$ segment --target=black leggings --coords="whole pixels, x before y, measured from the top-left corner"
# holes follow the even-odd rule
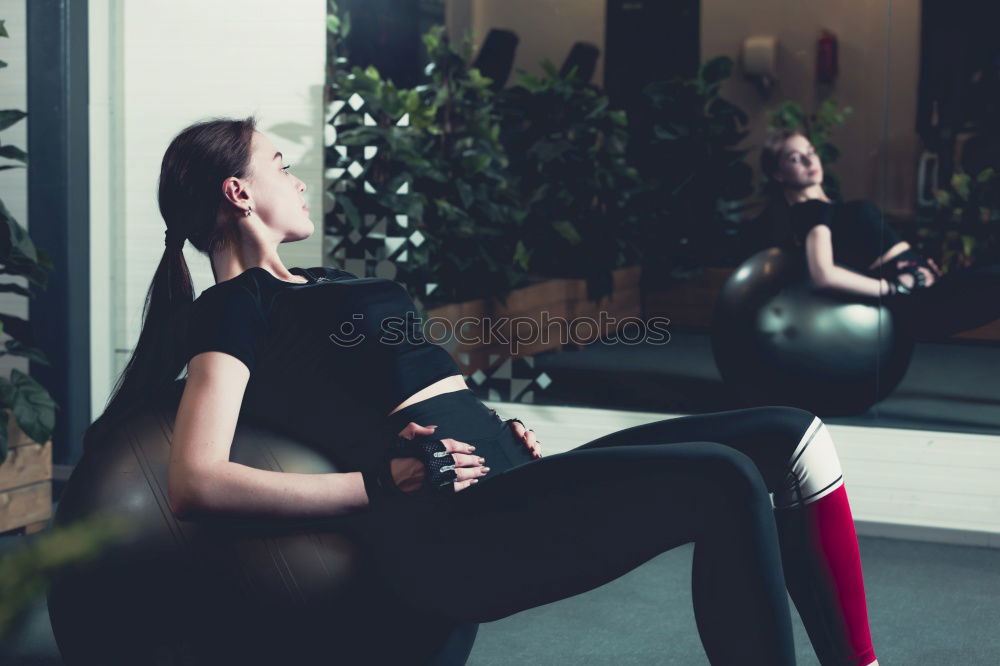
[[[902,321],[917,341],[939,341],[954,334],[984,325],[1000,318],[1000,264],[978,264],[970,267],[952,270],[940,277],[930,287],[916,290],[912,294],[883,297],[883,301]],[[873,277],[885,277],[876,269],[868,274]]]
[[[429,627],[453,626],[465,622],[487,622],[588,591],[621,576],[664,551],[689,542],[695,542],[692,578],[694,613],[701,640],[712,664],[794,664],[791,623],[773,508],[769,495],[787,482],[788,461],[814,417],[810,412],[790,407],[761,407],[667,419],[611,433],[566,452],[534,460],[510,428],[490,412],[469,389],[438,395],[389,416],[397,431],[410,421],[438,427],[435,437],[450,437],[474,444],[492,471],[479,483],[437,501],[395,501],[381,510],[366,510],[361,537],[389,597],[411,609],[413,634],[397,643],[416,664],[434,648]]]

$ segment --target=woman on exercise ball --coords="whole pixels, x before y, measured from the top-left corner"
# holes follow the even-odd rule
[[[359,636],[374,663],[419,664],[436,650],[442,626],[490,621],[597,588],[671,548],[693,541],[692,599],[700,638],[712,664],[794,664],[787,585],[822,664],[875,665],[855,529],[834,442],[825,424],[810,412],[790,407],[760,407],[667,419],[614,432],[557,455],[541,457],[539,440],[516,419],[503,420],[476,397],[446,350],[425,340],[412,324],[413,304],[403,287],[390,279],[361,277],[336,268],[285,268],[278,254],[278,244],[307,238],[315,229],[302,197],[307,186],[283,164],[281,152],[248,120],[213,119],[189,126],[172,140],[162,161],[158,202],[167,227],[165,251],[152,279],[140,340],[105,412],[88,433],[87,448],[100,448],[101,433],[143,398],[170,385],[187,364],[187,377],[175,421],[169,471],[169,503],[175,514],[186,519],[228,515],[323,519],[350,525],[365,556],[395,600],[413,611],[407,626],[381,626],[377,610],[366,623],[372,636]],[[274,425],[326,450],[348,472],[303,474],[260,470],[228,461],[239,415],[276,419]],[[187,240],[209,258],[216,282],[196,298],[181,246]]]
[[[870,202],[861,200],[842,202],[831,201],[823,189],[823,166],[810,141],[800,132],[785,130],[769,135],[761,152],[761,170],[769,177],[774,197],[779,197],[788,207],[789,230],[783,244],[804,252],[811,279],[820,286],[883,299],[917,340],[935,340],[988,323],[1000,316],[1000,265],[979,265],[955,270],[943,275],[933,259],[922,256],[890,226],[885,223],[878,208]]]

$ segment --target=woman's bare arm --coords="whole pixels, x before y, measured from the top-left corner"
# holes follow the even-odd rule
[[[249,378],[249,369],[239,359],[221,352],[209,351],[193,356],[188,367],[188,376],[176,417],[168,472],[168,496],[171,508],[178,517],[185,518],[205,511],[249,515],[303,517],[328,517],[352,512],[369,506],[361,472],[305,474],[263,470],[228,461],[244,391]]]
[[[836,289],[873,297],[883,296],[889,293],[889,281],[865,276],[834,264],[833,255],[832,232],[829,226],[821,224],[813,227],[806,236],[805,247],[809,273],[814,283],[819,287]]]

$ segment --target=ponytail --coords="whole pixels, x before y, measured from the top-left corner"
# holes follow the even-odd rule
[[[158,194],[159,209],[167,225],[164,250],[145,297],[140,334],[131,356],[117,381],[103,412],[84,432],[83,453],[106,439],[125,421],[173,388],[187,361],[185,351],[191,305],[194,299],[193,284],[183,251],[184,240],[188,238],[197,250],[209,256],[225,245],[232,232],[232,223],[225,214],[225,204],[220,185],[226,177],[246,177],[249,169],[252,137],[257,122],[252,116],[242,120],[216,119],[196,123],[186,128],[171,141],[162,160]]]

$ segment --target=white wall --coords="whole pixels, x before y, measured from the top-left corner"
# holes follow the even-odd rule
[[[539,75],[543,72],[539,64],[546,57],[559,68],[576,41],[591,42],[601,50],[592,82],[602,84],[604,75],[605,0],[450,0],[447,5],[446,16],[449,34],[453,39],[462,38],[470,29],[476,38],[474,45],[477,50],[491,28],[509,29],[517,33],[519,40],[513,71],[508,86],[515,81],[518,68],[531,74]]]
[[[23,0],[0,0],[0,19],[4,19],[9,38],[0,38],[0,60],[7,62],[7,67],[0,70],[0,108],[27,111],[26,4]],[[24,228],[28,229],[27,200],[27,168],[16,168],[0,171],[0,196],[9,212]],[[23,318],[28,317],[27,298],[0,291],[0,312]],[[27,151],[27,129],[30,118],[26,118],[0,133],[2,144],[11,144]],[[0,358],[0,376],[9,377],[13,368],[28,373],[28,362],[25,358],[6,355]],[[26,287],[27,281],[21,277],[13,278],[5,275],[2,281],[16,283]],[[22,163],[0,158],[0,163],[17,165]]]
[[[254,113],[260,130],[271,138],[307,185],[306,200],[312,211],[322,211],[322,159],[323,89],[326,53],[325,0],[253,0],[204,2],[200,0],[90,0],[91,152],[93,328],[94,416],[99,414],[136,341],[140,327],[144,299],[163,249],[165,224],[158,211],[156,197],[160,161],[170,140],[189,123],[215,116],[243,117]],[[282,245],[279,252],[286,266],[322,264],[322,219],[315,215],[316,231],[309,239]],[[198,292],[214,283],[208,260],[186,243],[185,253]]]

